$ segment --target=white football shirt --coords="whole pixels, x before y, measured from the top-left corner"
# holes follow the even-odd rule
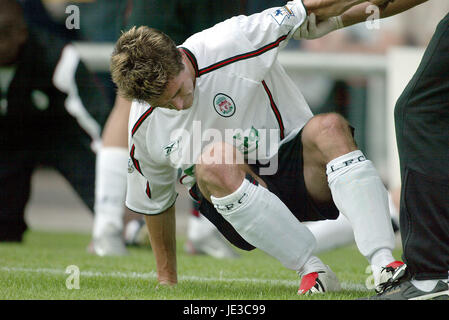
[[[294,32],[304,21],[306,13],[301,1],[290,1],[283,7],[272,8],[250,16],[236,16],[190,37],[179,47],[187,56],[195,69],[196,77],[193,105],[188,109],[179,111],[165,108],[156,108],[144,103],[133,101],[129,121],[129,137],[130,159],[128,169],[128,184],[126,204],[129,209],[144,214],[158,214],[172,206],[177,196],[175,189],[176,178],[189,189],[195,184],[194,165],[204,147],[210,143],[224,141],[232,144],[245,155],[249,163],[253,163],[256,159],[262,162],[275,156],[280,145],[293,138],[312,116],[312,112],[297,87],[288,76],[277,59],[279,49],[285,46]]]

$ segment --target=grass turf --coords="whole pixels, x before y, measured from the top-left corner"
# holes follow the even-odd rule
[[[178,286],[169,288],[157,286],[155,271],[155,261],[150,248],[129,248],[130,255],[122,257],[98,257],[87,253],[86,248],[90,241],[90,235],[28,231],[22,244],[0,243],[0,299],[31,300],[40,299],[59,300],[86,299],[97,300],[138,300],[142,299],[163,300],[342,300],[350,300],[372,295],[374,291],[368,291],[365,286],[365,282],[369,276],[365,271],[368,264],[354,245],[327,252],[319,255],[323,262],[330,265],[342,283],[344,291],[313,296],[296,296],[299,283],[298,277],[294,271],[286,269],[276,260],[259,250],[248,252],[238,250],[240,258],[219,260],[206,256],[189,256],[183,252],[183,239],[178,240]],[[70,274],[64,271],[72,264],[79,268],[79,289],[67,289],[66,282]],[[399,250],[394,252],[396,259],[401,255]]]

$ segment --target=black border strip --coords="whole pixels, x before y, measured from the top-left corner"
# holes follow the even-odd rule
[[[282,41],[286,39],[288,35],[284,35],[279,38],[273,42],[253,51],[238,55],[228,58],[218,62],[206,67],[199,70],[198,77],[208,73],[233,63],[258,56],[270,50],[279,46]]]
[[[283,140],[285,136],[284,133],[284,126],[282,118],[280,113],[277,107],[270,90],[269,89],[265,81],[266,80],[262,80],[262,84],[267,94],[270,101],[271,107],[274,113],[276,118],[279,125],[280,133],[280,139]]]
[[[154,107],[150,107],[137,121],[133,127],[131,136],[133,137],[137,130],[146,119],[154,110],[155,109]]]
[[[195,76],[198,77],[199,77],[199,73],[198,64],[196,58],[192,52],[188,49],[184,47],[180,47],[180,48],[186,55],[188,59],[189,59],[193,66],[195,71]]]
[[[148,181],[147,180],[146,188],[145,192],[150,199],[151,199],[151,189]]]
[[[134,158],[135,150],[135,145],[133,144],[130,152],[130,156],[136,170],[143,176],[143,173],[142,173],[139,161]]]

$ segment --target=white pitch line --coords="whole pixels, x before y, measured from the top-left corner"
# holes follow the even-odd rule
[[[255,278],[237,278],[209,277],[187,276],[178,276],[179,280],[202,282],[216,281],[217,282],[245,282],[260,283],[290,286],[296,287],[300,284],[298,280],[263,279]],[[80,271],[80,276],[87,277],[106,277],[132,279],[156,279],[158,275],[154,272],[143,273],[133,272],[109,272],[87,271]],[[32,269],[34,268],[10,267],[0,267],[0,271],[5,272],[24,272],[61,275],[68,274],[63,270],[59,269],[41,268]],[[369,291],[364,285],[355,283],[343,282],[341,285],[344,290],[364,291]]]

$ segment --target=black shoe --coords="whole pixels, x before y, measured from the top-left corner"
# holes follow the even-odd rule
[[[436,287],[430,292],[421,291],[412,284],[410,275],[404,264],[404,268],[399,268],[388,282],[384,284],[382,290],[375,296],[373,296],[365,299],[370,300],[449,300],[449,284],[443,281],[438,281]]]
[[[428,292],[425,292],[418,289],[412,284],[410,280],[402,282],[375,296],[368,298],[368,300],[449,300],[449,293],[448,284],[440,280],[432,291]]]

